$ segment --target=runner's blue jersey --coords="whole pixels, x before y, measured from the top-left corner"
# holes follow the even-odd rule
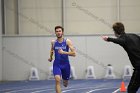
[[[57,39],[54,43],[54,47],[55,57],[54,64],[61,64],[62,63],[63,65],[64,62],[67,63],[69,62],[69,59],[67,54],[62,54],[58,53],[58,50],[61,49],[64,51],[68,52],[69,50],[69,48],[66,42],[66,39],[63,39],[63,42],[60,43],[60,41],[59,43]]]

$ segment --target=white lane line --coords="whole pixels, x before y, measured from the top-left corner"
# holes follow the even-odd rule
[[[15,90],[7,92],[4,93],[11,93],[24,91],[35,90],[39,90],[37,89],[43,90],[41,89],[46,89],[48,87],[45,87],[41,88],[34,88],[22,89]],[[47,89],[51,89],[53,88],[49,88]]]
[[[37,93],[46,91],[51,90],[56,90],[54,88],[52,89],[45,89],[32,92],[30,93]],[[69,88],[71,88],[70,86]],[[63,88],[62,87],[62,89],[63,89]]]
[[[56,90],[54,89],[43,89],[45,90],[40,90],[32,92],[29,93],[38,93],[50,90]]]
[[[89,87],[79,88],[75,88],[62,91],[62,93],[63,93],[76,90],[85,89],[95,89],[91,91],[94,91],[101,90],[101,87],[103,89],[111,89],[109,88],[105,88],[105,86],[107,85],[104,84],[102,84],[97,87]],[[105,84],[110,84],[111,83],[107,83]],[[112,88],[116,88],[118,87],[114,87]],[[88,93],[88,92],[87,91],[87,93]],[[90,93],[90,92],[89,91],[89,93]],[[103,88],[103,87],[104,87],[104,88]]]
[[[5,93],[5,91],[9,91],[18,90],[20,88],[20,89],[23,88],[21,89],[29,87],[27,86],[22,86],[22,87],[18,87],[8,88],[0,90],[0,93],[4,91]]]
[[[111,93],[116,93],[121,89],[119,88],[113,92]]]
[[[87,87],[89,88],[85,87],[87,88],[79,88],[66,90],[62,91],[62,93],[63,93],[75,90],[85,89],[94,88],[92,87]],[[112,89],[117,87],[113,87],[111,88],[99,88],[101,89],[97,88],[93,90],[88,91],[90,92],[86,92],[86,93],[90,93],[94,91],[102,90],[107,89]]]
[[[92,87],[87,87],[89,88],[85,87],[87,88],[80,88],[70,89],[62,91],[62,93],[64,93],[70,91],[82,89],[94,88]]]
[[[92,92],[101,90],[112,89],[116,88],[117,87],[113,87],[111,88],[104,88],[96,89],[86,92],[87,93],[92,93]]]
[[[64,88],[62,88],[62,90],[65,89],[67,89],[61,92],[64,93],[70,91],[83,89],[93,89],[93,87],[86,87],[82,88],[78,88],[68,87],[68,89]],[[47,91],[49,89],[42,89],[44,90],[38,90],[30,93],[38,93]],[[98,89],[96,88],[100,88],[104,86],[102,85],[101,85],[97,87],[94,87],[94,88]],[[53,88],[52,90],[54,90]]]

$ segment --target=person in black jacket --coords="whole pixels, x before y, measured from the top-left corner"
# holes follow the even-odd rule
[[[132,33],[125,33],[125,28],[123,24],[124,23],[119,22],[115,22],[117,23],[114,23],[112,27],[115,35],[118,38],[113,38],[106,36],[102,36],[103,40],[110,42],[112,42],[118,44],[124,48],[124,49],[127,53],[133,67],[134,67],[134,71],[130,81],[127,89],[128,93],[136,93],[138,90],[140,86],[140,36],[137,35]]]

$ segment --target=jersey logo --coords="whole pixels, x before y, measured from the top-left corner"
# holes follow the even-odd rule
[[[66,46],[62,46],[62,47],[55,46],[55,49],[66,49]]]

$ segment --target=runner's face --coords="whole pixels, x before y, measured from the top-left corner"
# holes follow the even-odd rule
[[[63,32],[61,28],[59,28],[55,30],[55,35],[56,33],[57,38],[61,38],[63,36]]]

